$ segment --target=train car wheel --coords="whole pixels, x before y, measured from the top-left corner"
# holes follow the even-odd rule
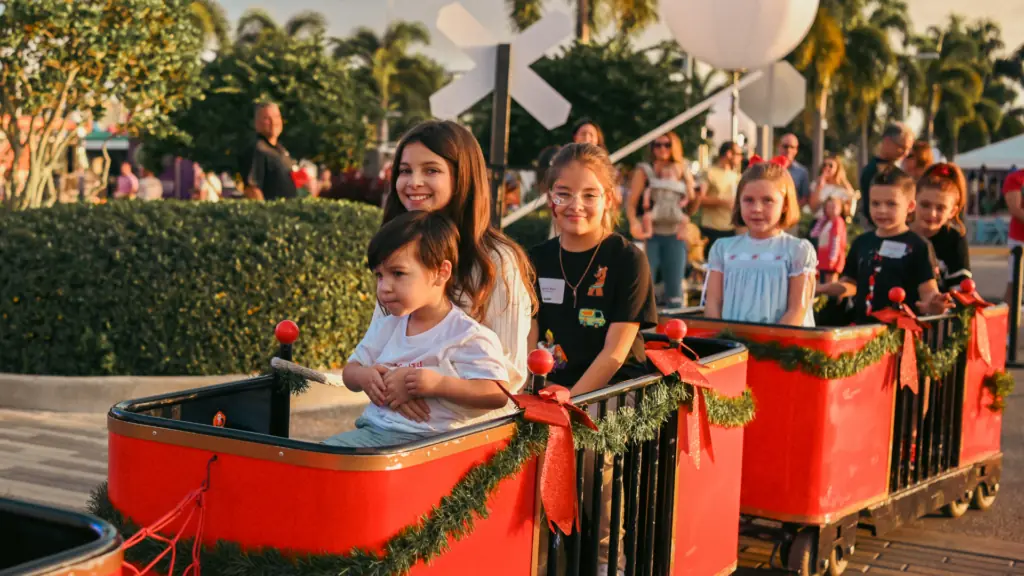
[[[839,576],[843,574],[848,566],[849,562],[841,548],[837,546],[833,548],[830,554],[829,563],[827,570],[828,576]]]
[[[961,498],[954,502],[948,504],[942,508],[943,513],[950,518],[956,519],[962,517],[969,509],[971,501],[971,495],[966,496]]]
[[[975,489],[973,497],[971,501],[971,506],[975,509],[981,511],[987,511],[993,506],[997,495],[997,489],[989,486],[985,484],[981,484]]]
[[[815,540],[812,532],[802,532],[797,534],[792,543],[784,544],[779,554],[785,562],[785,568],[790,571],[796,572],[799,576],[815,576],[816,572],[812,570],[812,558]]]

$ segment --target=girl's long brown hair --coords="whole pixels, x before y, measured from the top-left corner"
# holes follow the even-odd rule
[[[412,143],[419,143],[446,160],[451,172],[452,182],[451,200],[440,211],[454,223],[460,234],[458,268],[453,275],[462,294],[471,301],[469,315],[481,322],[494,290],[499,272],[490,254],[496,254],[499,261],[508,253],[512,254],[531,299],[531,311],[537,310],[537,297],[532,288],[535,280],[535,273],[523,249],[499,230],[491,226],[491,196],[485,160],[478,142],[467,129],[451,121],[427,121],[416,126],[403,136],[396,149],[393,161],[389,195],[385,203],[383,219],[384,224],[407,211],[398,195],[397,184],[404,148]],[[514,289],[507,278],[502,278],[510,297]]]

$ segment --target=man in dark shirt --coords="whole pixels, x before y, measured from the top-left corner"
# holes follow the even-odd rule
[[[878,154],[872,158],[862,171],[859,179],[861,198],[860,205],[867,222],[871,222],[870,211],[870,186],[876,174],[885,166],[896,165],[907,155],[913,146],[914,138],[913,132],[902,123],[893,123],[886,126],[882,135],[882,141],[879,147]]]
[[[245,197],[257,200],[271,200],[296,197],[296,189],[292,176],[295,163],[289,153],[278,141],[283,128],[283,123],[279,107],[272,103],[261,103],[256,106],[254,126],[258,136],[249,154],[246,155],[242,169],[246,184]]]
[[[810,178],[809,171],[803,165],[796,161],[796,159],[799,149],[799,141],[796,135],[792,133],[787,133],[780,139],[778,147],[778,154],[786,157],[789,161],[788,171],[793,179],[796,189],[798,201],[802,205],[808,204],[810,198]]]

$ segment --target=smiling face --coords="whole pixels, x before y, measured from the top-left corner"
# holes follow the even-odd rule
[[[908,215],[915,210],[916,202],[906,193],[897,186],[875,185],[870,188],[870,202],[869,209],[871,218],[880,233],[885,234],[897,233],[905,228]]]
[[[418,246],[414,242],[404,246],[392,254],[374,270],[377,281],[377,300],[391,315],[398,316],[407,315],[445,297],[445,287],[451,276],[451,263],[445,259],[440,270],[428,270],[416,257]]]
[[[451,201],[453,182],[451,168],[445,159],[435,153],[419,142],[412,142],[404,147],[396,181],[396,189],[402,205],[409,211],[435,211],[445,207]]]
[[[914,211],[916,224],[915,228],[926,235],[931,236],[938,232],[942,227],[953,218],[957,207],[957,193],[951,190],[947,191],[931,187],[926,187],[919,190],[917,197],[917,205]]]
[[[599,235],[604,233],[603,222],[607,205],[606,192],[597,175],[585,165],[578,162],[571,162],[562,168],[555,179],[551,188],[551,194],[554,213],[562,233],[578,236]]]
[[[658,161],[668,162],[672,160],[672,142],[669,136],[665,135],[657,138],[652,144],[653,158]]]

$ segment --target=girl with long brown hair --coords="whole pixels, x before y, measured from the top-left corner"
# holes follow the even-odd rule
[[[509,365],[509,386],[514,393],[526,382],[527,338],[537,299],[533,291],[534,274],[525,251],[491,224],[491,196],[484,157],[478,142],[466,128],[449,121],[428,121],[418,125],[404,135],[397,147],[393,161],[390,192],[384,206],[384,224],[407,211],[437,211],[448,217],[459,231],[458,265],[453,272],[453,283],[459,295],[457,303],[472,317],[497,334]],[[423,420],[425,404],[412,402],[398,409],[405,415]],[[378,306],[375,317],[383,313]]]
[[[967,200],[966,181],[962,172],[954,163],[941,163],[931,165],[917,182],[916,205],[910,229],[932,242],[939,270],[936,276],[941,290],[955,290],[962,280],[971,277],[968,243],[965,236],[966,227],[960,218]]]

